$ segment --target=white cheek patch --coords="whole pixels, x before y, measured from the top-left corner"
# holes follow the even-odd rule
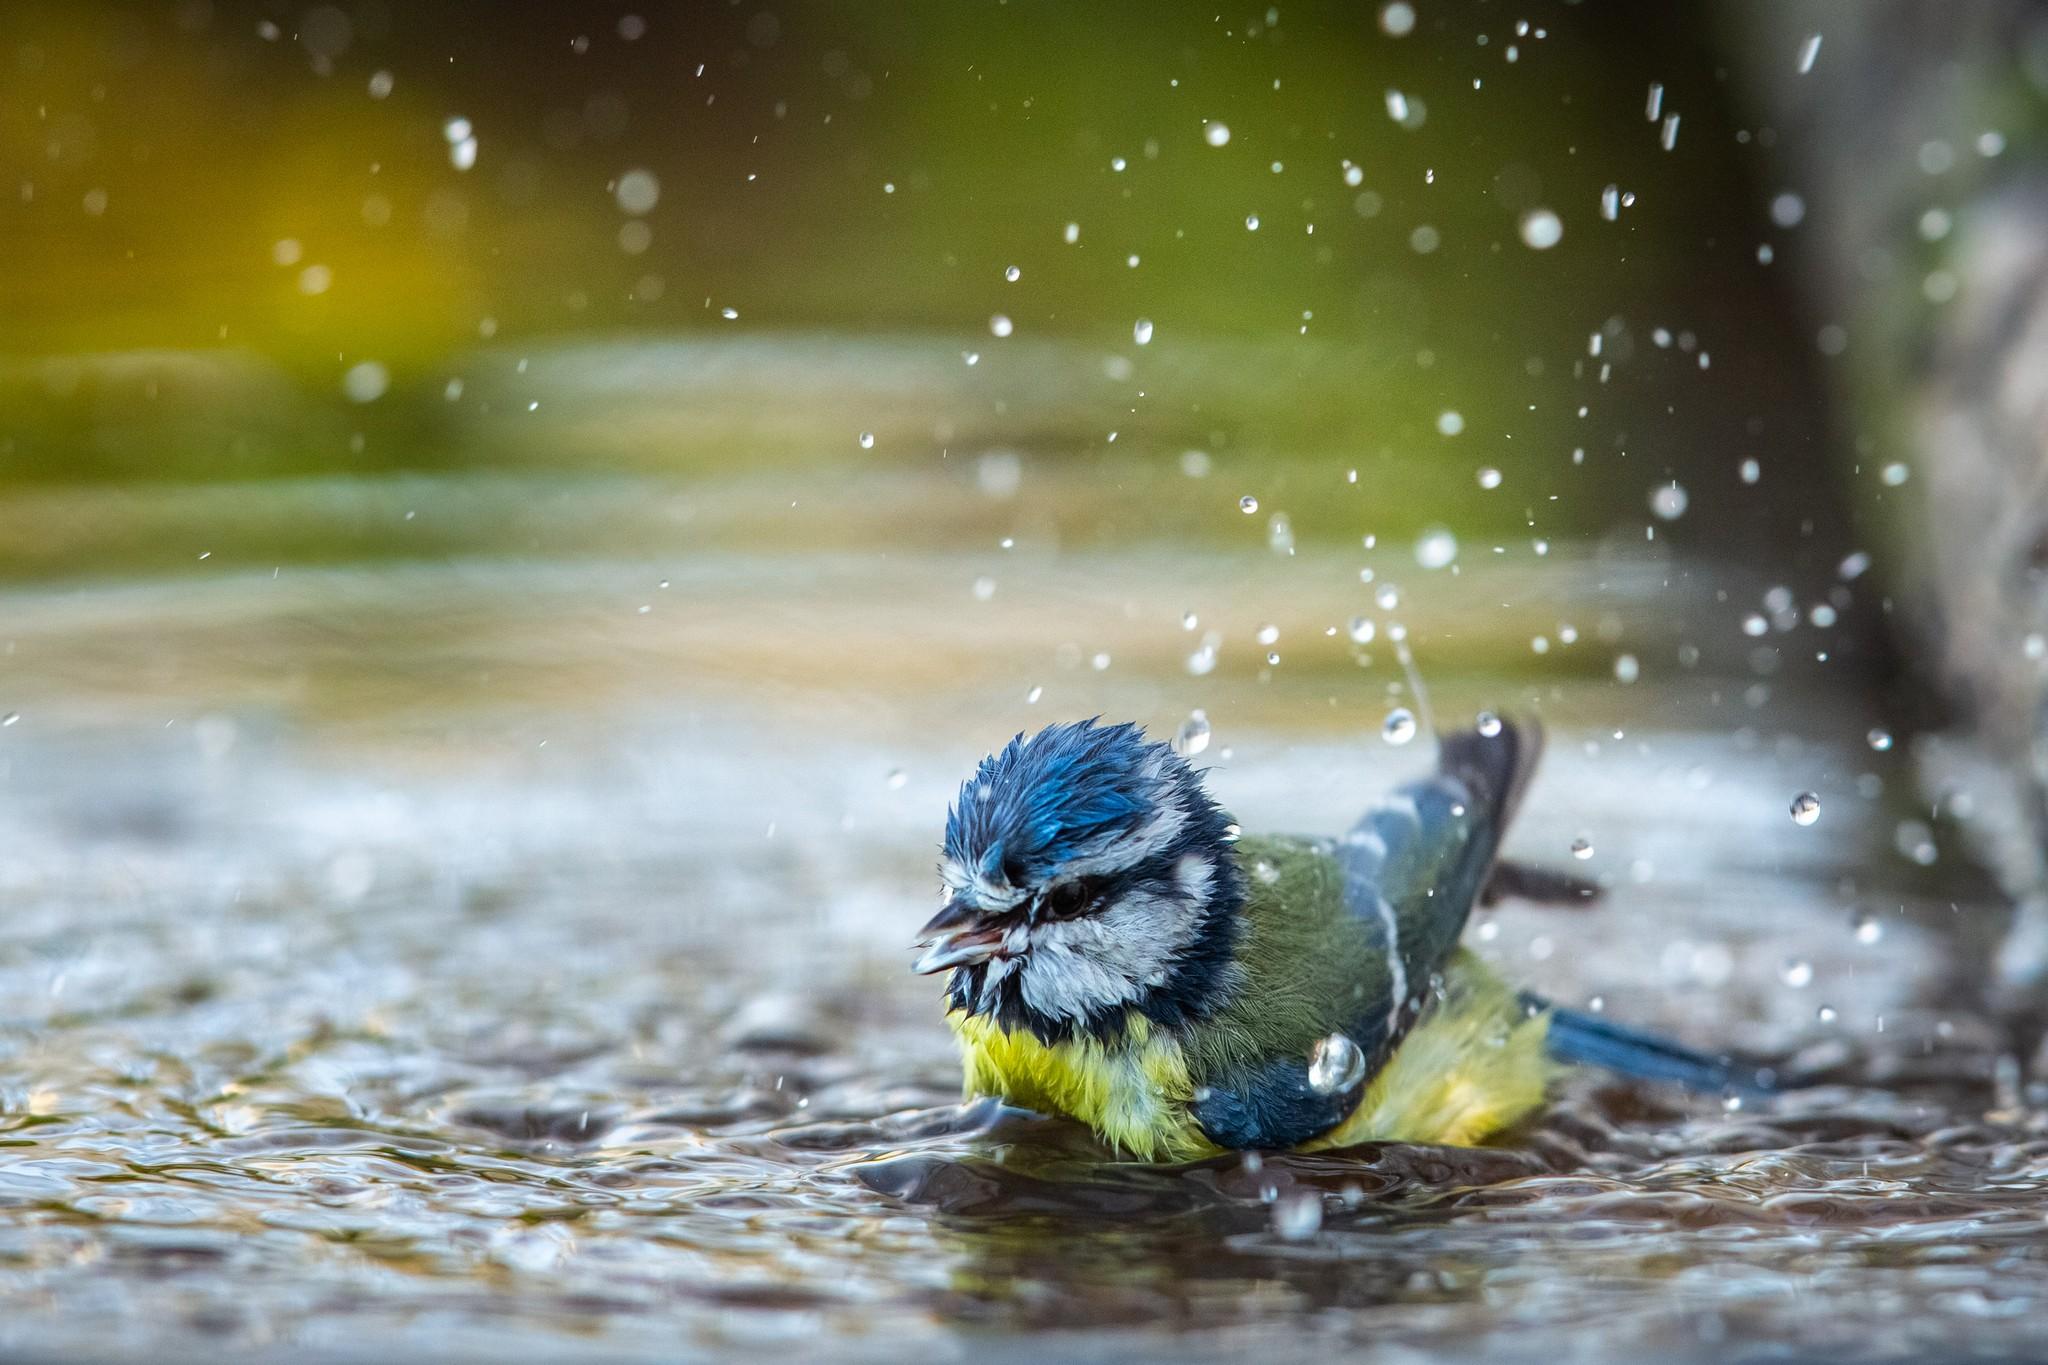
[[[1165,983],[1179,954],[1192,942],[1203,901],[1140,892],[1132,894],[1107,909],[1076,919],[1042,924],[1030,930],[1019,983],[1025,1000],[1034,1010],[1055,1017],[1082,1018],[1128,1004]]]

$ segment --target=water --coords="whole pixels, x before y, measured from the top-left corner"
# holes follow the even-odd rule
[[[1997,1093],[1998,1033],[1953,986],[1950,903],[1981,904],[1954,857],[1922,867],[1905,756],[1868,747],[1869,718],[1791,670],[1757,710],[1724,655],[1620,689],[1578,644],[1536,661],[1517,643],[1602,585],[1601,609],[1645,659],[1670,657],[1658,623],[1708,613],[1716,584],[1555,547],[1537,584],[1522,567],[1430,576],[1403,604],[1440,718],[1543,703],[1553,740],[1512,848],[1554,862],[1582,832],[1597,836],[1608,898],[1592,910],[1504,907],[1477,917],[1469,941],[1519,982],[1700,1043],[1757,1049],[1814,1087],[1744,1108],[1576,1076],[1540,1123],[1483,1152],[1394,1147],[1158,1170],[1121,1162],[1072,1125],[981,1104],[962,1109],[934,983],[908,975],[944,806],[975,757],[1016,730],[1079,713],[1141,717],[1171,736],[1196,703],[1231,744],[1205,753],[1217,791],[1247,828],[1337,832],[1368,793],[1429,762],[1429,744],[1382,745],[1391,659],[1362,670],[1346,622],[1362,603],[1351,552],[1305,542],[1298,557],[1082,548],[1014,570],[986,604],[967,590],[996,550],[722,549],[717,495],[665,532],[624,509],[663,506],[659,487],[556,487],[549,517],[605,527],[607,550],[547,559],[437,558],[325,567],[208,560],[167,581],[115,577],[6,592],[8,725],[0,761],[0,1353],[15,1357],[473,1354],[525,1359],[791,1351],[848,1358],[1321,1356],[1350,1345],[1500,1359],[1843,1355],[1896,1360],[2037,1352],[2048,1241],[2048,1131]],[[949,488],[830,505],[833,521],[945,521]],[[408,483],[395,499],[433,526],[476,488]],[[1785,819],[1785,792],[1826,778],[1830,819],[1811,830]],[[1186,677],[1188,604],[1220,641],[1199,684]],[[1261,679],[1252,635],[1269,623],[1291,642],[1287,668]]]

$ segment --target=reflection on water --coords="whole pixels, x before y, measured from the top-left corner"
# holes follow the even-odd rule
[[[1893,827],[1912,815],[1903,754],[1872,751],[1866,718],[1791,670],[1760,696],[1735,633],[1682,670],[1669,631],[1713,586],[1559,551],[1540,587],[1485,565],[1403,586],[1437,712],[1542,705],[1555,739],[1516,849],[1556,862],[1580,838],[1612,893],[1595,911],[1501,910],[1473,938],[1518,980],[1704,1042],[1758,1047],[1820,1085],[1757,1110],[1577,1079],[1534,1129],[1479,1153],[1390,1147],[1159,1170],[1118,1162],[1069,1124],[955,1100],[956,1073],[932,986],[905,971],[951,782],[1010,728],[1102,709],[1171,730],[1198,703],[1213,726],[1214,783],[1248,826],[1325,830],[1428,747],[1378,738],[1400,676],[1389,657],[1360,670],[1345,625],[1370,591],[1314,559],[1104,552],[1038,564],[977,602],[971,556],[936,552],[741,560],[679,544],[645,558],[264,572],[11,593],[0,765],[0,1352],[157,1355],[285,1346],[309,1356],[439,1349],[535,1357],[829,1346],[845,1357],[1110,1351],[1293,1358],[1352,1343],[1479,1356],[1717,1357],[1732,1350],[1907,1359],[2038,1350],[2048,1136],[1995,1087],[1996,1030],[1955,1003],[1947,934],[1958,869],[1900,855]],[[1585,663],[1523,652],[1533,633],[1558,634],[1559,600],[1582,603]],[[1190,678],[1188,610],[1227,634],[1216,673]],[[1818,789],[1823,817],[1799,828],[1786,803]],[[1640,682],[1613,678],[1623,648],[1643,657]],[[1280,667],[1249,642],[1273,624]]]

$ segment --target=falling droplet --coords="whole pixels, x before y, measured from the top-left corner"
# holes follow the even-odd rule
[[[1323,1207],[1322,1196],[1318,1190],[1311,1188],[1292,1192],[1274,1203],[1272,1214],[1272,1227],[1275,1235],[1284,1241],[1301,1242],[1314,1238],[1323,1223]]]
[[[1802,989],[1811,984],[1814,976],[1814,969],[1809,961],[1799,958],[1786,959],[1781,968],[1780,975],[1785,984],[1795,989]]]
[[[908,776],[904,769],[892,769],[888,774],[886,779],[887,785],[891,790],[901,789],[907,784]]]
[[[1689,496],[1684,488],[1675,482],[1656,487],[1651,493],[1649,502],[1652,512],[1659,518],[1666,521],[1675,521],[1685,513],[1689,504]]]
[[[1260,220],[1257,214],[1247,215],[1244,223],[1248,231],[1257,231],[1260,225]]]
[[[1640,665],[1637,657],[1631,654],[1618,655],[1614,664],[1614,675],[1617,681],[1625,685],[1633,684],[1640,677]]]
[[[1503,475],[1499,469],[1491,467],[1483,467],[1478,471],[1476,476],[1479,486],[1484,490],[1490,491],[1499,488],[1503,481]]]
[[[1818,1022],[1825,1024],[1833,1024],[1839,1016],[1835,1008],[1825,1003],[1817,1007],[1815,1016]]]
[[[1007,338],[1012,334],[1014,327],[1012,320],[1005,314],[996,314],[991,317],[989,325],[992,335],[998,338]]]
[[[1852,919],[1852,933],[1857,942],[1864,945],[1874,945],[1882,939],[1884,931],[1882,921],[1875,915],[1867,911],[1859,911]]]
[[[1872,750],[1880,752],[1889,751],[1893,745],[1893,738],[1890,733],[1881,728],[1872,728],[1867,735],[1867,742]]]
[[[1458,543],[1453,533],[1447,527],[1434,526],[1425,530],[1416,542],[1414,553],[1417,563],[1425,569],[1436,570],[1449,566],[1458,558]]]
[[[1539,207],[1523,214],[1520,220],[1520,235],[1525,244],[1533,250],[1546,250],[1560,243],[1563,233],[1563,225],[1558,215],[1548,208]]]
[[[1398,589],[1394,584],[1388,583],[1380,585],[1375,594],[1376,604],[1383,610],[1391,611],[1398,607],[1400,598]]]
[[[1228,144],[1231,138],[1231,131],[1227,125],[1220,121],[1210,120],[1204,124],[1204,138],[1209,146],[1219,148]]]
[[[1417,734],[1417,721],[1413,713],[1405,707],[1396,707],[1387,714],[1382,727],[1382,738],[1389,744],[1398,746],[1408,744]]]
[[[1570,846],[1571,855],[1576,859],[1583,861],[1590,859],[1594,853],[1594,846],[1588,838],[1582,836],[1573,840]]]
[[[1242,512],[1248,515],[1256,513],[1260,507],[1256,496],[1247,494],[1241,497],[1238,504]]]
[[[1803,41],[1798,53],[1797,72],[1801,75],[1808,74],[1813,68],[1823,41],[1823,35],[1816,33],[1807,36]]]
[[[1349,638],[1355,643],[1366,644],[1373,641],[1377,633],[1375,625],[1370,619],[1362,616],[1351,618],[1348,627]]]
[[[1820,799],[1815,792],[1805,791],[1796,795],[1790,804],[1790,813],[1794,822],[1801,826],[1811,826],[1818,820],[1820,813]]]
[[[1476,718],[1476,729],[1481,736],[1489,738],[1496,737],[1502,733],[1503,723],[1497,715],[1489,711],[1481,711]]]
[[[1153,338],[1154,330],[1154,325],[1151,320],[1141,318],[1136,321],[1133,331],[1134,343],[1140,346],[1148,345]]]
[[[875,435],[869,431],[864,431],[859,434],[858,443],[861,449],[872,449],[875,444]]]
[[[9,712],[0,717],[0,727],[11,727],[17,724],[22,718],[19,712]]]
[[[1205,751],[1211,742],[1212,728],[1204,710],[1194,709],[1177,730],[1174,747],[1184,757],[1192,757]]]
[[[1446,436],[1455,436],[1464,430],[1465,423],[1461,413],[1454,410],[1447,410],[1439,414],[1436,424],[1439,433]]]
[[[1348,1035],[1339,1032],[1331,1034],[1317,1041],[1311,1051],[1308,1076],[1311,1088],[1321,1095],[1340,1094],[1351,1089],[1363,1079],[1367,1063],[1364,1053]]]

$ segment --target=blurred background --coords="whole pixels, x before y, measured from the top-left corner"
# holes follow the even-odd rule
[[[1612,1352],[1714,1350],[1734,1333],[1827,1351],[1889,1313],[1906,1343],[1954,1346],[1957,1283],[1985,1305],[1981,1341],[2022,1343],[2042,1239],[2001,1241],[2018,1205],[1863,1205],[1873,1151],[1784,1156],[1853,1133],[1896,1144],[1906,1193],[2026,1184],[2040,1156],[1930,1157],[1923,1135],[2022,1111],[2043,1009],[2048,369],[2048,26],[2036,5],[1433,0],[1209,7],[1038,3],[13,0],[0,26],[0,1143],[0,1280],[22,1305],[0,1332],[14,1351],[357,1350],[363,1340],[499,1351],[750,1345],[823,1337],[847,1354],[963,1329],[1211,1330],[1180,1353],[1329,1328],[1482,1354],[1606,1328]],[[1457,1241],[1457,1218],[1402,1240],[1332,1214],[1319,1271],[1267,1227],[1264,1186],[1174,1195],[1110,1244],[1086,1240],[1112,1197],[1001,1193],[995,1227],[901,1218],[903,1188],[857,1174],[881,1147],[966,1140],[887,1117],[945,1105],[957,1081],[933,991],[905,973],[946,803],[969,764],[1019,730],[1099,712],[1176,739],[1247,826],[1329,832],[1481,707],[1541,715],[1554,744],[1515,851],[1583,861],[1611,890],[1598,912],[1502,911],[1473,940],[1520,980],[1710,1046],[1748,1046],[1832,1086],[1806,1129],[1756,1130],[1719,1111],[1586,1110],[1537,1141],[1524,1241]],[[1945,1283],[1888,1280],[1869,1251],[1907,1220],[1988,1250]],[[1643,1193],[1638,1224],[1575,1262],[1541,1228],[1587,1221],[1590,1195],[1541,1161]],[[1714,1201],[1782,1194],[1824,1188],[1842,1263]],[[1745,1279],[1689,1220],[1702,1199],[1759,1239]],[[1043,1263],[1019,1209],[1107,1258]],[[1790,1162],[1752,1191],[1708,1155],[1758,1149]],[[1827,1312],[1793,1316],[1779,1291],[1789,1274],[1828,1275]],[[1558,1282],[1490,1279],[1538,1246]]]

